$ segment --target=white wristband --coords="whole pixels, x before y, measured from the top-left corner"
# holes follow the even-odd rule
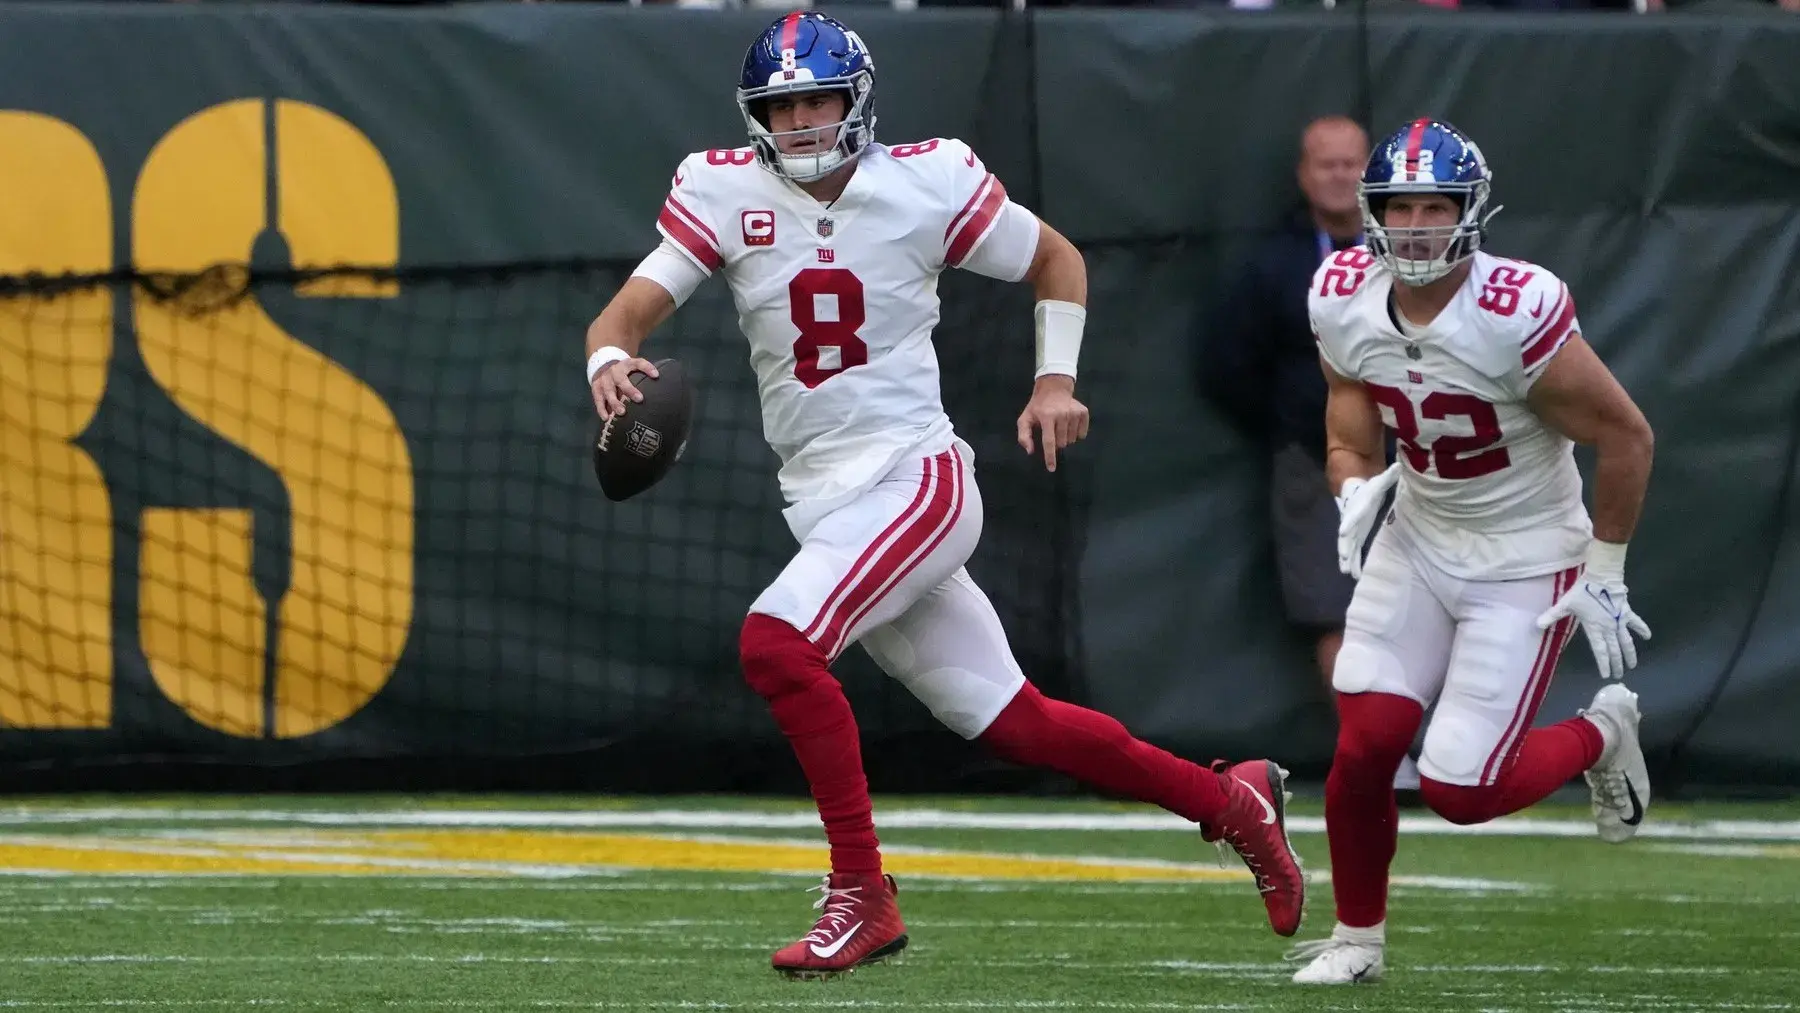
[[[1602,584],[1623,583],[1623,574],[1627,545],[1623,543],[1612,543],[1595,539],[1590,542],[1586,555],[1585,566],[1585,578]]]
[[[586,369],[588,379],[591,385],[599,372],[614,362],[630,358],[631,354],[613,346],[603,346],[595,351],[588,359]]]
[[[1043,300],[1036,303],[1034,310],[1036,329],[1036,370],[1034,378],[1052,374],[1060,374],[1075,377],[1086,316],[1086,308],[1073,302],[1055,300]]]

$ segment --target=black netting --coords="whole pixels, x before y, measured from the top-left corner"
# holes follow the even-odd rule
[[[223,267],[202,274],[0,278],[0,383],[6,408],[0,455],[0,723],[0,758],[21,785],[363,786],[372,785],[739,789],[793,784],[798,772],[763,705],[739,678],[735,643],[744,609],[792,554],[736,316],[722,284],[710,283],[646,345],[649,355],[681,357],[700,381],[701,411],[687,456],[656,490],[621,505],[600,497],[587,456],[594,417],[581,372],[583,330],[632,266],[619,261],[432,270],[292,272]],[[943,279],[945,318],[936,336],[949,412],[976,454],[986,511],[983,541],[969,568],[997,606],[1027,673],[1051,694],[1082,695],[1076,596],[1081,465],[1048,474],[1014,444],[1015,419],[1029,392],[1033,347],[1028,290],[952,274]],[[896,787],[955,788],[989,767],[855,650],[836,666],[858,712],[874,778]]]

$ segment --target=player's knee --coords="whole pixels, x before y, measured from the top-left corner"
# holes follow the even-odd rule
[[[1352,639],[1346,637],[1339,641],[1332,653],[1330,681],[1331,688],[1339,695],[1364,693],[1375,690],[1384,658],[1360,638]]]
[[[1347,694],[1340,693],[1337,698],[1338,704],[1339,732],[1334,763],[1355,767],[1396,769],[1410,748],[1423,715],[1423,709],[1417,702],[1397,695],[1377,693]]]
[[[1073,705],[1045,697],[1027,681],[979,736],[979,741],[1002,758],[1024,765],[1057,767],[1058,753],[1116,739],[1129,740],[1129,736],[1117,722],[1106,716],[1084,712],[1085,720],[1070,721]],[[1078,726],[1081,734],[1071,735]]]
[[[1044,707],[1045,700],[1033,684],[1025,683],[979,735],[978,740],[985,746],[1002,757],[1017,762],[1029,762],[1028,755],[1042,740],[1041,730],[1047,719]]]
[[[1064,771],[1072,756],[1095,751],[1114,752],[1131,750],[1138,743],[1124,726],[1109,715],[1043,696],[1031,683],[1025,681],[1010,701],[979,736],[979,741],[1001,757],[1022,765],[1047,766]]]
[[[1448,822],[1459,825],[1473,825],[1487,822],[1498,815],[1498,786],[1469,786],[1449,784],[1426,777],[1421,777],[1420,796],[1428,807]]]
[[[970,670],[954,668],[941,668],[909,675],[901,681],[931,712],[936,719],[965,740],[974,740],[986,734],[1022,693],[1022,684],[1012,686],[991,681]],[[1030,700],[1014,709],[1014,715],[1034,706]],[[1010,718],[1002,728],[1010,728],[1015,722]]]
[[[788,622],[763,614],[753,613],[746,618],[741,631],[739,648],[741,665],[746,682],[765,699],[806,688],[821,678],[830,678],[823,652]]]

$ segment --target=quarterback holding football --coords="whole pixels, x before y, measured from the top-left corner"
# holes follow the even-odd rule
[[[657,221],[663,243],[646,257],[588,330],[589,377],[596,409],[606,419],[642,397],[629,375],[657,371],[639,352],[647,335],[713,274],[722,274],[734,300],[760,394],[765,437],[779,459],[785,518],[799,546],[791,562],[750,606],[739,640],[742,672],[790,743],[811,788],[831,852],[812,930],[772,956],[773,967],[790,975],[824,976],[892,955],[908,942],[892,876],[884,876],[854,716],[828,666],[857,643],[952,731],[1020,764],[1047,766],[1109,792],[1156,804],[1195,823],[1205,840],[1228,842],[1250,867],[1276,932],[1294,934],[1301,918],[1304,882],[1285,833],[1283,770],[1270,760],[1200,766],[1141,741],[1109,716],[1041,695],[1020,669],[995,610],[964,567],[979,540],[983,515],[973,453],[944,412],[932,334],[939,320],[938,277],[948,267],[1033,286],[1038,362],[1017,428],[1018,444],[1054,470],[1059,453],[1088,434],[1089,414],[1074,393],[1086,315],[1086,263],[1068,240],[1016,202],[966,143],[945,137],[889,146],[876,140],[876,70],[868,46],[839,20],[811,11],[784,15],[757,37],[744,58],[736,94],[750,145],[692,153],[679,163]]]

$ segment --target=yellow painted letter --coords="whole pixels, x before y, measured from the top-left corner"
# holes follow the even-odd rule
[[[88,426],[102,399],[112,344],[112,292],[97,286],[50,298],[27,296],[0,299],[0,725],[32,728],[105,728],[112,722],[112,529],[109,495],[95,461],[72,442]],[[70,125],[42,114],[0,110],[0,273],[103,273],[112,267],[111,202],[104,168],[92,144]]]
[[[393,414],[374,390],[334,361],[284,331],[253,298],[200,311],[140,294],[134,307],[139,345],[152,376],[185,412],[278,473],[288,495],[291,517],[291,576],[281,601],[265,604],[277,618],[273,691],[266,685],[265,605],[252,578],[253,522],[247,510],[152,511],[145,517],[140,596],[142,638],[155,678],[166,694],[201,723],[235,735],[293,737],[320,731],[354,714],[387,682],[405,644],[413,609],[413,479],[407,447]],[[214,264],[248,262],[253,242],[265,228],[281,230],[296,266],[393,265],[398,253],[398,200],[386,164],[369,140],[347,121],[315,107],[283,100],[275,106],[276,207],[268,208],[266,107],[257,99],[208,108],[174,127],[152,151],[137,182],[133,208],[134,260],[142,270],[198,271]],[[296,290],[302,296],[384,296],[393,287],[364,282],[322,282]]]

